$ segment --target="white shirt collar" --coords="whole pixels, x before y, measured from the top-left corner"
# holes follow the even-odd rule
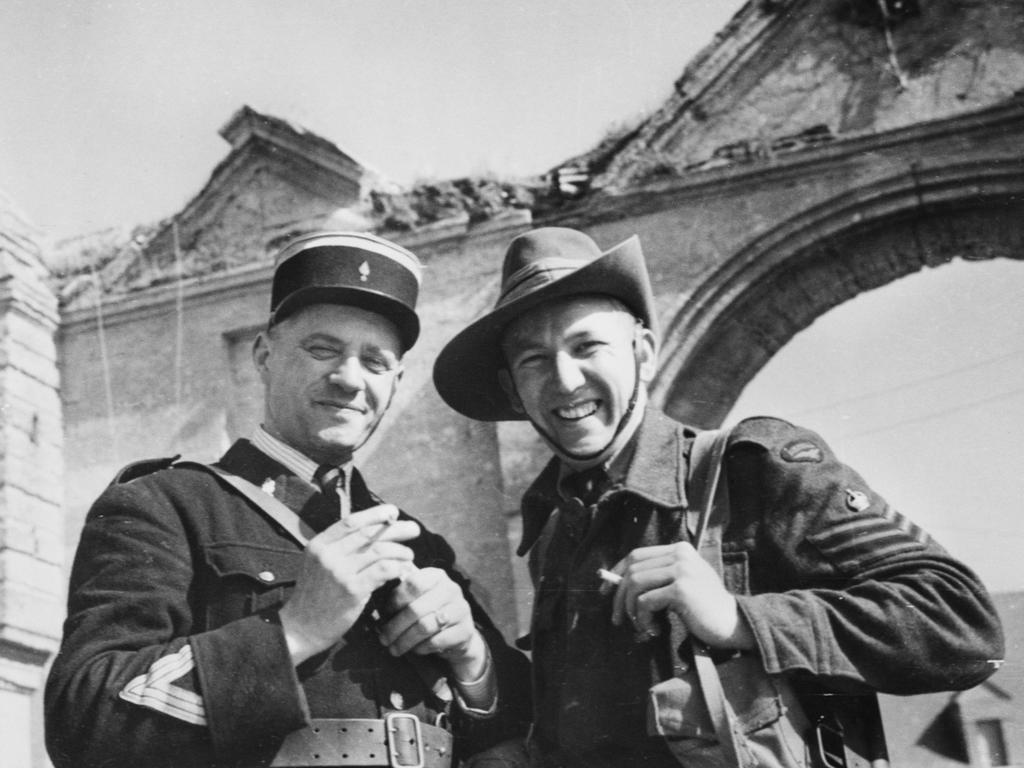
[[[318,468],[318,464],[304,454],[270,434],[261,424],[255,431],[251,439],[252,444],[257,448],[301,478],[315,486],[314,476]],[[340,466],[347,475],[352,462]]]

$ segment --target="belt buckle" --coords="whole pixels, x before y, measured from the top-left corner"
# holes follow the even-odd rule
[[[385,726],[389,759],[389,765],[393,768],[424,768],[425,764],[424,748],[419,718],[415,714],[400,712],[393,712],[385,715]],[[411,743],[415,748],[415,762],[403,762],[403,756],[400,748],[403,742]]]

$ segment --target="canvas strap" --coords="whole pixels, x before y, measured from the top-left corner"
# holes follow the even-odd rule
[[[687,491],[690,507],[687,513],[687,525],[696,549],[722,578],[724,574],[721,550],[722,535],[729,519],[729,505],[727,484],[721,481],[724,452],[729,435],[728,428],[700,432],[692,443],[687,479]],[[741,768],[756,768],[756,761],[746,746],[746,740],[734,711],[725,696],[717,670],[707,645],[691,635],[690,640],[696,673],[719,743],[731,765]]]
[[[207,464],[199,462],[184,461],[177,463],[177,466],[188,466],[202,469],[213,474],[251,501],[256,508],[280,526],[298,543],[304,548],[316,533],[293,511],[275,497],[239,475],[234,474],[215,464]]]

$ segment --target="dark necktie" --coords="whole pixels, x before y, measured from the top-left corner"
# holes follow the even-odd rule
[[[346,480],[344,471],[335,465],[320,465],[314,475],[314,482],[320,487],[322,498],[320,504],[310,505],[303,512],[302,517],[313,530],[318,533],[325,529],[343,517],[346,497],[345,484]]]
[[[589,527],[596,503],[607,484],[607,474],[601,465],[570,475],[565,479],[563,487],[569,498],[561,505],[564,524],[569,536],[580,541],[584,538]]]
[[[607,474],[603,466],[597,466],[573,474],[565,479],[565,488],[570,496],[578,498],[582,504],[589,507],[596,503],[607,484]]]

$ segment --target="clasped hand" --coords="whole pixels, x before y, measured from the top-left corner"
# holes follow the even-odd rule
[[[740,613],[734,596],[726,590],[717,573],[688,542],[634,549],[610,570],[623,577],[619,585],[603,584],[600,590],[606,594],[614,590],[612,624],[621,625],[627,616],[640,632],[652,635],[658,633],[653,613],[666,608],[676,613],[690,632],[711,647],[743,649],[752,649],[755,645],[753,635]]]
[[[436,568],[411,570],[389,596],[387,621],[380,628],[381,641],[395,657],[409,652],[422,655],[437,653],[449,662],[458,680],[474,680],[483,673],[487,654],[485,642],[474,623],[470,607],[461,589],[443,570]]]

